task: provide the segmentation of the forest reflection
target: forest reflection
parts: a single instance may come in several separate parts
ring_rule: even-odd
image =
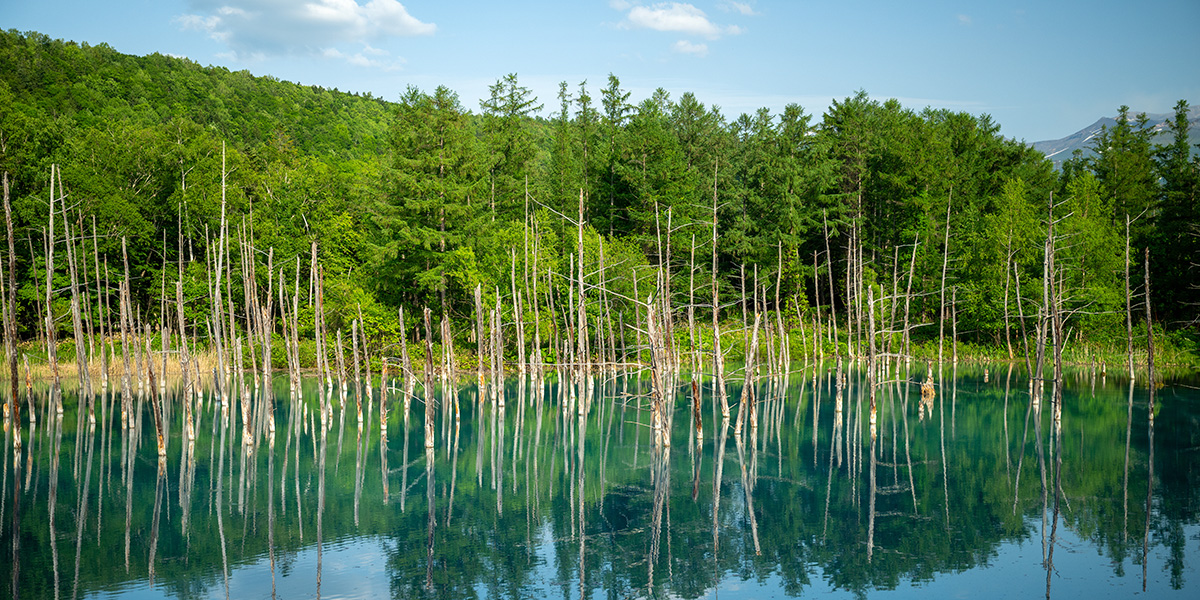
[[[119,391],[102,391],[79,409],[78,394],[66,390],[61,416],[48,389],[25,388],[29,421],[17,432],[7,421],[0,524],[13,597],[123,596],[150,588],[177,598],[384,594],[396,597],[659,596],[701,597],[749,590],[866,592],[917,590],[967,571],[1044,574],[1046,595],[1071,595],[1098,585],[1183,593],[1196,583],[1186,541],[1196,536],[1200,398],[1194,388],[1169,383],[1157,392],[1083,370],[1067,372],[1063,388],[1031,385],[1018,369],[946,366],[929,405],[923,394],[926,367],[887,366],[875,374],[830,362],[758,381],[745,395],[732,381],[730,395],[751,398],[727,419],[706,378],[683,376],[666,423],[670,444],[654,444],[649,376],[621,373],[542,380],[525,376],[485,387],[432,377],[411,387],[382,374],[383,385],[370,390],[312,379],[294,394],[282,377],[268,395],[250,385],[162,390],[164,402],[151,404],[153,389],[136,392],[126,406]],[[166,453],[157,452],[153,405],[160,406]],[[1037,549],[1010,562],[1011,548]],[[1086,576],[1072,572],[1086,556]]]

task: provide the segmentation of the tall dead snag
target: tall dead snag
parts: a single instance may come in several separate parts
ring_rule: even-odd
[[[892,288],[890,297],[880,296],[881,305],[886,301],[888,305],[888,312],[887,323],[883,324],[883,314],[881,306],[880,319],[880,326],[888,331],[885,337],[886,345],[879,349],[890,355],[889,359],[894,361],[897,350],[895,346],[895,325],[899,294],[898,290],[899,282],[899,255],[900,245],[893,247],[894,252],[892,270]]]
[[[153,368],[153,361],[148,359],[151,352],[151,338],[148,324],[143,336],[144,340],[145,352],[147,356],[147,372],[150,383],[148,393],[152,415],[154,419],[158,453],[160,460],[164,460],[167,453],[166,441],[164,433],[162,406],[158,393]]]
[[[1126,259],[1126,355],[1129,361],[1129,383],[1132,384],[1134,379],[1133,364],[1133,294],[1129,292],[1129,215],[1126,215],[1126,251],[1124,251],[1124,259]]]
[[[192,410],[192,394],[188,366],[190,360],[188,346],[185,331],[183,284],[181,278],[176,284],[177,322],[180,334],[179,351],[179,359],[183,390],[182,398],[184,417],[184,428],[187,441],[192,442],[195,438],[195,431]]]
[[[134,420],[133,415],[132,394],[130,378],[131,374],[129,328],[128,309],[125,292],[128,281],[121,281],[118,285],[118,296],[120,319],[122,354],[124,365],[122,376],[122,426],[127,429],[133,427]]]
[[[71,296],[71,311],[74,340],[77,376],[80,392],[83,396],[90,413],[91,407],[90,379],[83,341],[85,337],[81,315],[80,295],[78,285],[78,275],[74,241],[71,234],[70,223],[64,201],[59,203],[63,221],[64,240],[66,249]],[[84,409],[81,404],[80,410]]]
[[[912,276],[917,270],[917,246],[920,246],[920,235],[917,240],[912,242],[912,258],[908,259],[908,283],[905,288],[904,297],[904,354],[905,366],[911,359],[911,355],[908,351],[908,344],[913,340],[908,333],[908,310],[912,305]]]
[[[358,331],[358,322],[355,318],[352,322],[351,344],[352,348],[353,367],[355,382],[356,417],[359,424],[363,423],[362,398],[362,385],[359,356]]]
[[[492,311],[491,342],[492,356],[491,387],[496,407],[504,407],[506,402],[503,381],[503,348],[502,305],[499,287],[496,288],[496,305]]]
[[[342,330],[339,328],[336,332],[336,353],[338,377],[338,386],[341,402],[341,406],[344,410],[349,395],[347,385],[345,366],[345,355],[343,341]]]
[[[47,354],[53,377],[52,401],[59,416],[64,412],[61,402],[61,387],[57,351],[57,343],[52,304],[53,290],[54,252],[54,205],[55,197],[54,190],[55,176],[57,169],[56,165],[52,163],[50,181],[49,210],[49,219],[46,240],[46,251],[45,320]]]
[[[813,251],[813,258],[814,301],[816,312],[813,330],[813,360],[823,360],[823,346],[822,342],[823,338],[820,331],[819,325],[823,318],[820,301],[820,282],[817,251]],[[799,304],[797,308],[799,311]]]
[[[356,305],[360,327],[361,340],[363,353],[364,370],[366,383],[366,394],[369,406],[373,398],[373,394],[371,384],[371,361],[369,353],[368,336],[365,326],[365,321],[361,309],[361,304]],[[403,320],[401,320],[401,325],[403,328]]]
[[[12,419],[14,435],[13,442],[15,446],[20,446],[20,406],[18,398],[18,376],[17,355],[15,347],[15,320],[16,260],[12,221],[8,172],[4,171],[3,176],[3,199],[6,221],[8,248],[8,277],[7,298],[4,306],[3,317],[6,355],[8,363],[10,380],[9,413]]]
[[[385,355],[381,357],[379,389],[380,407],[379,406],[380,424],[382,435],[386,436],[388,409],[388,357]]]
[[[957,286],[952,288],[952,296],[950,309],[952,318],[952,364],[958,365],[957,344]]]
[[[98,294],[97,301],[97,313],[103,313],[103,317],[98,319],[100,333],[99,337],[101,341],[99,345],[100,355],[101,389],[107,391],[109,374],[108,355],[105,348],[105,341],[112,330],[106,326],[108,315],[107,299],[109,291],[105,289],[101,294],[100,260],[98,250],[98,239],[95,216],[93,214],[92,219],[93,264],[95,271],[96,286]],[[182,280],[182,267],[180,267],[180,277]],[[11,219],[9,223],[11,239]]]
[[[268,286],[266,297],[266,306],[260,309],[260,327],[262,338],[263,367],[262,367],[264,410],[266,417],[266,425],[269,438],[269,443],[273,443],[273,437],[275,429],[274,416],[273,372],[272,367],[273,309],[273,246],[268,251],[267,276]],[[343,396],[343,408],[346,400]]]
[[[1153,396],[1155,384],[1154,373],[1154,336],[1151,315],[1150,293],[1149,248],[1147,247],[1144,252],[1144,263],[1145,267],[1144,282],[1144,301],[1147,332],[1147,382],[1151,392],[1151,400],[1149,409],[1152,418],[1154,408],[1153,403]]]
[[[723,420],[728,421],[730,413],[724,379],[724,366],[719,323],[719,315],[720,305],[718,287],[718,265],[717,252],[718,230],[718,203],[717,180],[718,166],[719,162],[714,160],[714,177],[712,202],[711,257],[712,297],[713,347],[714,391],[714,399],[720,401]]]
[[[694,385],[697,372],[700,370],[700,354],[697,348],[696,337],[695,314],[695,298],[694,300],[695,286],[694,282],[695,276],[695,236],[693,233],[691,240],[689,267],[688,301],[687,308],[687,313],[689,333],[689,347],[691,358],[691,379]]]
[[[425,373],[424,410],[425,448],[430,449],[435,447],[434,430],[434,405],[435,399],[432,381],[434,368],[432,339],[431,310],[426,306],[423,311],[425,334],[425,352],[426,356]]]
[[[822,218],[827,261],[828,289],[829,287],[831,329],[833,333],[835,354],[841,355],[836,306],[836,295],[833,277],[832,258],[832,254],[830,249],[829,234],[827,219],[827,212],[823,211]]]
[[[450,402],[456,424],[461,420],[460,409],[456,390],[454,389],[455,365],[453,338],[450,319],[443,313],[440,325],[440,333],[443,350],[442,369],[443,400]]]
[[[588,330],[586,314],[585,274],[584,263],[584,192],[580,189],[578,204],[577,233],[577,269],[578,300],[575,331],[577,348],[576,353],[576,370],[581,391],[583,379],[588,371],[586,363],[589,357],[588,346]],[[586,398],[580,398],[578,414],[584,414],[586,403]]]
[[[1006,245],[1005,258],[1005,268],[1006,274],[1003,305],[1004,305],[1004,320],[1005,338],[1009,361],[1013,361],[1015,356],[1011,336],[1010,313],[1009,303],[1010,289],[1010,284],[1012,277],[1012,270],[1009,266],[1013,261],[1014,253],[1012,249],[1013,228],[1010,224]]]
[[[401,346],[401,371],[404,377],[403,392],[404,413],[407,420],[408,414],[415,387],[415,377],[413,371],[409,353],[403,307],[398,307],[398,321],[401,326],[402,335],[400,336]]]
[[[713,281],[713,356],[715,395],[720,402],[723,420],[727,421],[730,417],[730,410],[724,374],[724,354],[721,343],[721,333],[719,321],[719,300],[716,274],[714,270]]]
[[[478,401],[482,403],[485,398],[486,385],[485,374],[485,358],[486,352],[484,319],[482,299],[482,291],[481,284],[477,284],[475,292],[476,329],[475,333],[477,348],[477,373]]]
[[[877,366],[876,326],[874,309],[875,303],[873,287],[868,286],[867,310],[868,314],[868,361],[867,376],[869,392],[869,426],[870,442],[872,446],[872,456],[874,456],[874,445],[877,435],[877,400],[876,396]],[[874,476],[874,469],[872,469],[872,479]]]
[[[750,421],[750,426],[756,428],[757,424],[754,414],[754,388],[757,371],[757,357],[758,337],[761,321],[761,313],[756,312],[753,325],[751,339],[746,348],[746,359],[744,380],[739,407],[739,412],[734,431],[736,437],[740,436],[746,421]]]
[[[673,399],[671,392],[672,387],[669,383],[671,372],[665,338],[665,320],[659,313],[660,308],[651,296],[647,303],[647,335],[649,339],[651,359],[651,399],[650,403],[652,438],[656,447],[667,447],[671,446],[669,421],[671,410],[670,404]]]
[[[323,322],[324,316],[322,274],[318,260],[318,250],[316,240],[311,243],[311,264],[310,269],[315,301],[314,314],[314,336],[316,344],[316,363],[318,384],[322,382],[327,386],[331,386],[332,382],[329,373],[325,342]]]
[[[778,249],[777,268],[775,287],[775,312],[779,349],[777,356],[777,373],[782,377],[787,371],[790,364],[790,347],[782,316],[782,302],[781,297],[783,265],[782,254],[782,241],[780,241]]]
[[[283,268],[280,267],[278,292],[281,332],[287,367],[288,384],[291,397],[295,397],[297,393],[295,379],[296,366],[294,360],[295,354],[292,348],[291,321],[286,293],[286,282]]]
[[[945,293],[948,262],[950,219],[952,199],[952,187],[948,196],[947,205],[943,250],[943,260],[940,289],[939,320],[939,335],[938,354],[939,370],[943,357],[944,329],[946,312]]]

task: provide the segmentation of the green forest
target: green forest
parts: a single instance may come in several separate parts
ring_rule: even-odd
[[[1181,100],[1165,135],[1124,106],[1115,125],[1093,139],[1094,155],[1067,160],[1060,170],[1028,144],[1006,138],[990,116],[906,106],[859,92],[823,108],[789,105],[780,113],[726,115],[688,92],[674,98],[662,89],[635,105],[616,74],[601,82],[562,82],[556,98],[538,98],[513,74],[500,76],[478,107],[466,106],[452,89],[409,89],[395,101],[235,72],[163,55],[129,56],[110,48],[9,30],[0,34],[0,165],[12,214],[1,252],[5,287],[14,281],[16,337],[35,349],[51,323],[56,337],[71,338],[73,289],[80,288],[88,328],[116,309],[118,291],[127,289],[139,323],[176,329],[176,311],[186,314],[186,335],[205,340],[205,318],[226,309],[214,304],[213,264],[225,263],[229,319],[250,330],[249,294],[299,297],[299,336],[317,329],[350,332],[353,321],[378,353],[422,336],[418,321],[424,306],[447,318],[457,342],[470,349],[477,341],[476,289],[484,306],[501,308],[505,328],[518,321],[537,332],[547,357],[557,356],[557,330],[572,326],[576,299],[595,335],[614,337],[644,317],[641,300],[661,297],[678,340],[697,345],[715,323],[738,336],[758,312],[773,314],[798,351],[818,338],[825,354],[856,354],[871,315],[910,353],[931,352],[942,335],[980,356],[1010,360],[1024,352],[1048,296],[1061,309],[1068,353],[1124,356],[1132,329],[1135,352],[1145,352],[1147,306],[1166,360],[1196,365],[1200,319],[1200,165],[1188,143],[1188,102]],[[324,280],[323,315],[314,314],[312,282]],[[515,334],[505,352],[518,355]]]

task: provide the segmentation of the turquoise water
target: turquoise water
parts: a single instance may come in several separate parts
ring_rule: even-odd
[[[282,378],[274,389],[274,434],[268,433],[262,396],[247,389],[251,444],[245,443],[240,397],[224,409],[208,390],[196,406],[194,442],[187,445],[180,389],[165,394],[166,455],[159,460],[149,395],[137,395],[134,427],[122,429],[119,393],[97,396],[95,425],[79,414],[77,394],[64,391],[62,417],[56,417],[44,388],[21,401],[36,410],[37,424],[23,423],[18,451],[6,429],[0,550],[6,567],[0,594],[26,598],[545,598],[877,596],[989,597],[1012,596],[1195,597],[1199,585],[1200,395],[1193,381],[1170,381],[1155,393],[1155,418],[1148,419],[1149,389],[1082,371],[1067,375],[1060,428],[1055,427],[1049,389],[1035,412],[1020,370],[948,369],[928,413],[920,414],[920,387],[902,375],[876,387],[876,436],[872,442],[869,391],[861,373],[853,373],[840,391],[829,364],[756,385],[755,427],[724,426],[706,379],[699,382],[701,435],[695,433],[690,384],[679,385],[668,448],[652,447],[648,377],[596,377],[581,389],[549,383],[536,395],[531,384],[506,383],[504,408],[480,400],[473,384],[455,389],[459,418],[441,385],[433,396],[432,448],[427,449],[422,385],[405,413],[401,381],[391,382],[385,426],[381,427],[377,387],[358,421],[354,391],[321,390],[310,380],[301,399],[292,399]]]

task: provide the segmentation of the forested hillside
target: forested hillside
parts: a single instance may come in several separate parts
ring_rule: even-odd
[[[725,115],[688,93],[674,99],[662,90],[634,105],[616,75],[603,82],[564,82],[556,99],[535,98],[515,74],[500,77],[480,107],[466,107],[451,89],[409,90],[394,102],[228,71],[162,55],[133,58],[110,49],[10,31],[0,34],[0,169],[7,173],[17,271],[19,335],[27,340],[41,335],[48,232],[61,256],[72,250],[83,258],[82,283],[98,315],[128,266],[132,295],[146,323],[175,323],[175,282],[182,278],[189,324],[213,314],[211,266],[223,254],[233,272],[231,297],[280,287],[306,298],[313,243],[324,272],[327,328],[347,330],[360,309],[371,344],[383,349],[400,338],[397,309],[403,306],[410,338],[422,306],[450,317],[456,337],[473,344],[477,286],[487,307],[501,302],[505,322],[535,323],[550,354],[554,330],[568,326],[579,294],[597,335],[640,319],[635,298],[666,297],[678,332],[690,319],[711,324],[716,289],[722,319],[741,328],[756,310],[779,315],[785,327],[806,327],[832,351],[853,353],[872,310],[898,331],[908,321],[915,341],[938,339],[939,332],[1017,355],[1047,298],[1060,305],[1070,343],[1125,349],[1128,281],[1134,296],[1132,323],[1142,323],[1143,257],[1149,247],[1152,318],[1182,341],[1195,330],[1200,309],[1197,190],[1200,165],[1189,153],[1185,102],[1180,103],[1170,145],[1156,146],[1145,123],[1126,113],[1094,139],[1095,158],[1067,162],[1059,173],[1040,152],[1007,138],[987,115],[905,107],[860,93],[824,107],[789,106],[781,113]],[[68,294],[56,294],[53,322],[66,333],[72,329]],[[67,264],[56,263],[53,286],[58,292],[72,286]],[[1055,262],[1046,261],[1051,208]],[[48,229],[50,199],[55,198],[54,230]],[[223,212],[229,234],[218,249]]]

